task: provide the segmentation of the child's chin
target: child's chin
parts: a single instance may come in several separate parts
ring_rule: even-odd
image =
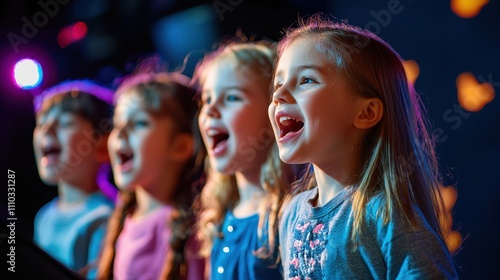
[[[296,163],[293,158],[293,156],[292,154],[288,152],[284,152],[280,151],[279,154],[280,159],[285,163],[290,164],[294,164]]]
[[[212,169],[219,173],[226,174],[230,173],[230,169],[231,167],[224,161],[211,158],[210,161],[210,165]]]
[[[223,164],[216,166],[215,170],[220,173],[226,175],[232,175],[238,171],[239,169],[239,165],[236,163],[230,163],[228,164]]]
[[[130,181],[129,180],[125,180],[115,179],[115,183],[117,187],[120,191],[132,191],[133,189],[133,183]]]
[[[56,186],[58,183],[58,177],[54,175],[52,175],[54,176],[45,174],[41,176],[41,180],[42,180],[44,184],[52,186]]]

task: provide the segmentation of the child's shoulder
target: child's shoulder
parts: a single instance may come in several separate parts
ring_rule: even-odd
[[[378,227],[384,227],[385,223],[384,215],[386,211],[390,211],[391,219],[391,223],[396,221],[394,216],[394,211],[393,207],[387,208],[387,197],[385,191],[380,191],[375,194],[369,198],[365,208],[365,215],[366,221],[370,224],[375,225]]]
[[[107,216],[111,215],[111,214],[114,209],[114,202],[103,194],[99,192],[96,192],[88,197],[86,203],[86,208],[89,213],[93,213],[93,215],[98,216]]]
[[[395,227],[402,231],[413,231],[413,227],[403,211],[400,207],[397,207],[396,202],[392,202],[388,201],[387,195],[384,191],[380,191],[370,198],[366,206],[365,217],[370,224],[375,225],[379,228]],[[415,217],[420,228],[428,226],[422,213],[416,205],[412,204],[411,209]],[[385,216],[386,214],[390,218],[388,222]]]
[[[114,208],[114,202],[109,198],[102,193],[100,192],[95,192],[89,196],[87,201],[90,206],[104,206],[108,208]]]
[[[386,193],[383,191],[379,191],[370,197],[367,203],[366,208],[366,212],[369,213],[374,213],[379,211],[386,205],[387,201]]]
[[[41,207],[37,212],[35,218],[35,220],[37,220],[51,212],[56,211],[57,211],[57,202],[59,198],[57,196],[50,201]]]

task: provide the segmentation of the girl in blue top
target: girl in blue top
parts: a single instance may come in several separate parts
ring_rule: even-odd
[[[210,255],[210,279],[281,279],[276,259],[277,253],[277,219],[282,197],[287,186],[287,169],[279,159],[267,113],[274,56],[274,48],[264,42],[233,43],[222,46],[206,56],[196,69],[195,76],[201,86],[201,109],[199,117],[199,125],[203,140],[208,151],[208,181],[204,187],[201,196],[203,209],[199,224],[205,255]]]
[[[444,244],[438,217],[442,203],[438,187],[437,162],[418,95],[408,83],[400,56],[386,43],[370,32],[345,24],[338,24],[315,17],[288,33],[278,46],[278,60],[274,77],[274,90],[269,114],[278,144],[280,158],[287,163],[311,163],[314,171],[297,184],[299,192],[311,184],[316,187],[297,194],[285,207],[280,226],[281,257],[285,279],[453,279],[457,277],[454,265]]]

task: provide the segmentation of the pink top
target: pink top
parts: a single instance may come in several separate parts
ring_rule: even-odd
[[[123,229],[116,243],[116,253],[113,271],[114,279],[119,280],[132,280],[136,279],[147,280],[157,280],[160,276],[165,262],[165,258],[169,250],[169,242],[171,235],[171,230],[167,225],[173,209],[171,206],[165,206],[138,220],[132,220],[129,215],[125,221]],[[188,279],[203,279],[204,267],[204,261],[191,252],[196,252],[196,244],[188,241],[186,256],[188,259]]]

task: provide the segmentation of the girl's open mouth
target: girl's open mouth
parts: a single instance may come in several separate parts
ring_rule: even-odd
[[[119,172],[127,172],[131,170],[133,166],[133,160],[132,162],[133,157],[133,153],[130,151],[119,151],[118,154],[118,162],[116,166],[117,167]]]
[[[219,155],[224,151],[227,146],[227,141],[229,138],[229,134],[226,132],[216,129],[212,128],[207,130],[207,136],[208,136],[212,139],[210,148],[212,153],[215,155]]]
[[[293,117],[289,116],[282,115],[282,116],[277,117],[277,123],[279,128],[279,132],[280,132],[279,138],[282,139],[297,133],[298,132],[303,128],[304,124],[305,123]]]

